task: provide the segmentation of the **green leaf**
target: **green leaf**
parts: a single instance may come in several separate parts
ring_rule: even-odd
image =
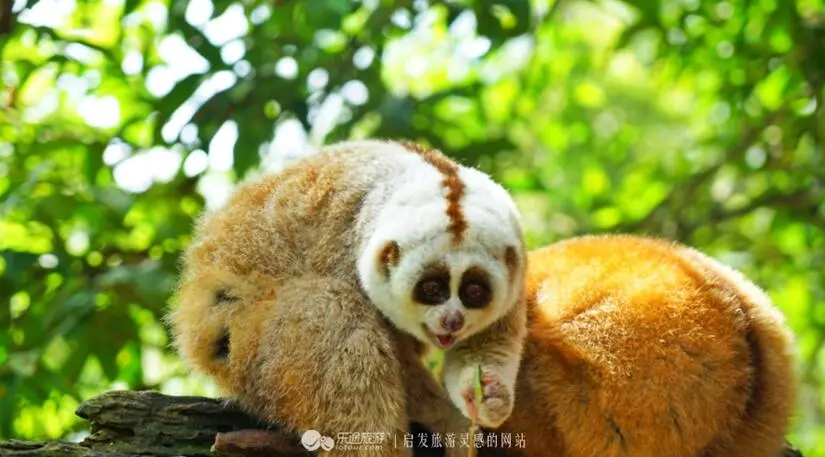
[[[124,17],[125,16],[133,12],[134,11],[142,4],[143,0],[125,0],[123,12]]]

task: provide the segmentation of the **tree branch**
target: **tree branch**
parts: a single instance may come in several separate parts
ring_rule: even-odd
[[[229,401],[198,397],[170,396],[150,391],[111,391],[83,402],[75,413],[90,422],[91,434],[81,443],[55,442],[29,442],[14,440],[0,443],[0,457],[133,457],[150,455],[160,457],[285,457],[317,455],[298,447],[299,437],[257,420]],[[415,448],[413,457],[443,457],[443,449]],[[426,432],[415,424],[411,424],[411,433]],[[500,457],[496,452],[480,454],[484,457]],[[322,456],[324,451],[316,454]]]
[[[52,442],[38,443],[15,441],[0,443],[0,456],[52,457],[57,456],[82,457],[116,457],[138,455],[201,457],[214,455],[210,451],[218,434],[247,429],[266,429],[265,425],[245,413],[238,407],[226,401],[197,397],[173,397],[149,391],[115,391],[105,393],[82,403],[75,413],[90,422],[91,434],[81,443]],[[269,456],[278,457],[296,454],[270,451]]]
[[[692,176],[688,180],[672,189],[670,193],[640,220],[617,227],[617,230],[625,232],[636,232],[642,230],[649,230],[654,221],[661,215],[671,213],[670,209],[678,206],[681,201],[694,198],[695,194],[701,186],[712,180],[724,165],[734,162],[744,156],[750,146],[757,140],[764,129],[771,124],[782,112],[778,111],[769,115],[759,124],[747,129],[737,142],[726,152],[720,160],[702,171]]]
[[[7,35],[11,34],[14,24],[15,20],[13,12],[13,0],[0,0],[0,36]]]
[[[787,193],[772,193],[768,192],[753,199],[746,204],[739,207],[727,210],[717,205],[712,208],[708,219],[700,223],[696,222],[686,225],[687,231],[692,231],[703,225],[720,223],[746,215],[759,208],[764,207],[770,207],[786,209],[792,209],[796,211],[815,211],[825,198],[825,194],[806,189],[802,189]]]
[[[0,443],[0,457],[134,457],[150,455],[160,457],[264,457],[309,456],[316,455],[298,448],[299,437],[262,423],[227,401],[199,397],[169,396],[149,391],[112,391],[83,402],[75,413],[90,422],[91,434],[79,444],[58,441],[37,443],[14,440]],[[415,448],[414,457],[443,457],[443,448]],[[479,457],[505,457],[510,454],[503,448],[483,448],[479,450]],[[788,444],[778,457],[802,457],[801,453]],[[411,423],[413,436],[426,431]]]

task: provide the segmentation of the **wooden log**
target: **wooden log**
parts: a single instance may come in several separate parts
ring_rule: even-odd
[[[301,451],[299,437],[284,433],[253,418],[236,405],[225,400],[183,396],[169,396],[149,391],[111,391],[83,402],[75,413],[90,422],[90,435],[80,443],[54,442],[29,442],[14,440],[0,443],[0,457],[145,457],[149,455],[163,457],[255,457],[259,456],[278,457],[310,456],[315,454]],[[443,455],[442,450],[432,449],[415,449],[415,457],[434,457]],[[482,449],[479,455],[483,457],[498,457],[506,455],[503,449]],[[788,444],[785,451],[778,457],[802,457],[801,453]],[[411,431],[416,434],[424,431],[413,424]]]
[[[100,395],[82,403],[75,413],[90,422],[90,435],[80,443],[53,442],[35,443],[16,441],[0,443],[0,456],[14,456],[51,457],[55,456],[84,457],[123,457],[137,455],[200,457],[213,457],[211,450],[217,434],[247,429],[267,429],[266,425],[259,422],[231,403],[224,400],[182,396],[169,396],[149,391],[112,391]],[[296,454],[272,452],[271,457],[292,456]]]

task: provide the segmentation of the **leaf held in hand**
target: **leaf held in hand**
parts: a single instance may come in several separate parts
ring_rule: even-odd
[[[472,418],[469,430],[469,437],[473,440],[469,448],[467,456],[470,457],[476,457],[476,449],[474,445],[475,439],[475,435],[478,429],[477,422],[479,409],[483,401],[483,395],[482,372],[480,365],[476,365],[475,369],[474,384],[474,390]]]

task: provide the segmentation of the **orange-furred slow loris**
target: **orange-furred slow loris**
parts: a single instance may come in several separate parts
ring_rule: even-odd
[[[516,408],[498,432],[524,433],[526,449],[508,451],[508,455],[530,457],[779,457],[794,402],[792,339],[782,316],[765,293],[738,272],[696,251],[675,243],[640,237],[615,235],[579,237],[529,252],[527,277],[528,331],[516,388]]]

